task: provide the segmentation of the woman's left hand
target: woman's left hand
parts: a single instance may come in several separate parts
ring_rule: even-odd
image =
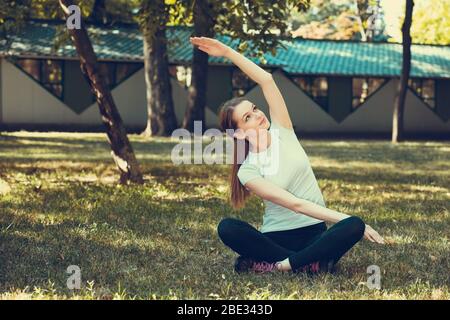
[[[385,241],[382,236],[379,235],[378,232],[368,225],[367,224],[365,229],[364,236],[364,237],[370,241],[373,242],[381,244],[385,244]]]

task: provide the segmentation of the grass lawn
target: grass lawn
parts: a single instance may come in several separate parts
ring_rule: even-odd
[[[107,299],[113,298],[132,299],[437,299],[450,299],[450,214],[450,142],[406,142],[394,147],[388,141],[366,140],[301,140],[310,160],[328,206],[344,213],[360,216],[391,243],[383,246],[364,241],[360,242],[340,261],[338,274],[313,277],[289,274],[241,275],[235,274],[232,267],[236,255],[222,244],[217,235],[216,226],[223,217],[232,216],[246,220],[259,228],[263,212],[262,202],[254,196],[244,210],[233,211],[227,201],[228,171],[227,165],[173,165],[169,154],[176,142],[162,138],[145,139],[135,135],[129,135],[145,176],[144,186],[117,186],[118,177],[104,134],[16,133],[0,135],[0,299],[25,298],[50,299],[78,298]],[[82,290],[67,290],[67,267],[76,264],[81,268]],[[369,289],[367,284],[369,265],[378,265],[381,270],[381,290]]]

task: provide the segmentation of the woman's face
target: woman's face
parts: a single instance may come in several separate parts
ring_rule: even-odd
[[[236,106],[233,115],[235,121],[238,129],[241,129],[245,132],[250,129],[252,129],[256,132],[261,129],[266,130],[271,126],[265,114],[251,102],[246,99]]]

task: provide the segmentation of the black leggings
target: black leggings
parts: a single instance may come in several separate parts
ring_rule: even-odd
[[[327,228],[324,222],[305,227],[290,230],[262,233],[246,222],[232,218],[226,218],[221,221],[218,226],[218,234],[223,243],[242,256],[251,258],[256,261],[277,262],[288,258],[293,271],[296,271],[302,267],[311,263],[319,261],[328,261],[332,259],[335,263],[362,238],[365,230],[365,223],[359,217],[351,216],[335,224],[327,230]]]

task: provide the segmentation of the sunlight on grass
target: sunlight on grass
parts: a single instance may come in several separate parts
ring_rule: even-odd
[[[262,221],[263,202],[253,196],[242,210],[233,210],[228,201],[229,166],[225,165],[174,165],[171,161],[171,151],[176,142],[169,138],[146,138],[136,135],[129,135],[144,175],[144,186],[117,186],[118,173],[111,158],[109,146],[103,134],[14,132],[0,135],[0,248],[2,263],[0,275],[0,299],[322,299],[449,299],[450,237],[450,148],[449,142],[429,142],[409,141],[393,147],[388,141],[362,140],[348,141],[300,140],[309,157],[327,205],[336,210],[360,216],[386,238],[388,244],[383,247],[363,240],[340,261],[337,274],[311,277],[302,274],[238,275],[233,270],[234,253],[224,246],[218,238],[216,228],[221,218],[233,216],[259,227]],[[79,265],[82,271],[82,288],[77,291],[66,289],[68,265]],[[367,267],[376,264],[381,268],[381,291],[367,288]]]

